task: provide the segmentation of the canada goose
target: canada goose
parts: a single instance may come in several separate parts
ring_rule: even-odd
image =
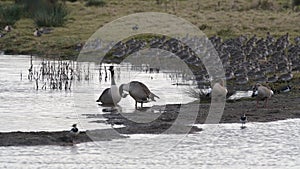
[[[127,84],[123,84],[119,87],[123,90],[129,92],[129,94],[135,101],[135,106],[137,109],[137,104],[138,102],[141,103],[141,107],[143,107],[143,103],[146,103],[151,101],[155,101],[155,97],[159,99],[159,97],[150,91],[146,85],[138,81],[131,81],[131,82]]]
[[[8,25],[7,26],[6,25],[4,29],[6,32],[10,32],[12,30],[12,26]]]
[[[43,34],[41,32],[37,27],[33,34],[34,36],[39,37]]]
[[[122,88],[119,88],[116,84],[114,78],[114,73],[113,66],[110,66],[109,70],[111,73],[111,86],[110,88],[106,88],[102,93],[99,98],[96,102],[100,102],[105,105],[114,105],[120,102],[123,92]],[[124,94],[123,97],[126,97]]]
[[[253,88],[253,92],[252,97],[256,97],[254,96],[258,97],[256,98],[257,102],[256,106],[258,109],[258,105],[260,100],[264,100],[265,101],[264,105],[265,109],[267,107],[268,99],[275,93],[272,90],[264,86],[259,83],[257,83]]]

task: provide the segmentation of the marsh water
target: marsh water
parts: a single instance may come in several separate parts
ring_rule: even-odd
[[[129,135],[130,138],[108,141],[84,143],[73,146],[40,146],[18,147],[0,147],[0,168],[126,168],[230,168],[300,168],[300,138],[299,119],[262,123],[248,123],[246,129],[241,130],[239,124],[198,125],[205,130],[198,133],[186,135],[179,134],[175,135],[153,135],[147,134],[141,135]],[[86,114],[103,114],[106,107],[99,106],[95,101],[103,90],[110,85],[110,76],[105,82],[105,77],[99,78],[98,70],[99,66],[93,63],[83,63],[82,71],[88,67],[94,73],[89,80],[75,81],[71,90],[37,90],[34,82],[28,80],[27,76],[30,63],[30,56],[16,56],[0,55],[0,62],[0,132],[21,131],[47,131],[68,130],[73,123],[78,123],[81,130],[111,128],[104,123],[92,123],[93,119],[87,118]],[[176,103],[187,103],[196,100],[185,93],[188,86],[182,85],[171,85],[175,83],[186,83],[194,85],[184,78],[174,78],[173,74],[166,70],[151,73],[138,70],[125,64],[116,68],[116,83],[120,84],[133,80],[143,81],[153,92],[161,97],[156,102],[148,103],[144,106],[162,105]],[[125,113],[134,111],[134,101],[128,98],[121,101],[119,105]],[[38,65],[42,60],[34,57],[33,64]]]
[[[111,65],[106,65],[106,75],[103,65],[101,72],[101,77],[99,77],[99,65],[92,63],[83,63],[73,66],[81,72],[81,76],[86,76],[89,70],[89,79],[73,80],[71,90],[48,89],[49,87],[45,90],[40,87],[44,84],[40,82],[38,91],[34,80],[28,80],[28,70],[30,67],[30,56],[14,56],[2,55],[0,58],[0,98],[1,102],[0,109],[0,114],[1,132],[10,131],[47,131],[66,130],[74,123],[79,123],[80,127],[86,129],[92,129],[107,128],[108,126],[104,124],[99,124],[91,123],[91,119],[87,118],[86,114],[102,114],[104,109],[108,109],[111,107],[103,107],[95,103],[102,91],[111,86],[111,80],[108,68]],[[149,107],[155,105],[160,105],[176,103],[187,103],[196,99],[188,96],[185,91],[190,85],[184,86],[171,85],[183,80],[179,78],[173,79],[171,73],[156,72],[148,73],[150,72],[141,71],[139,67],[133,69],[129,64],[125,65],[115,66],[115,80],[118,86],[122,83],[127,83],[133,80],[138,80],[146,84],[152,92],[161,97],[155,102],[144,104],[144,106]],[[120,101],[119,106],[124,113],[132,113],[135,109],[134,105],[135,103],[132,98],[128,97]],[[33,70],[39,71],[39,66],[43,60],[39,58],[32,58]]]

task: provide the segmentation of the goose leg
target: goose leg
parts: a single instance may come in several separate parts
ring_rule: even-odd
[[[258,99],[256,103],[256,108],[258,108],[259,103]]]
[[[268,98],[267,100],[266,98],[264,107],[267,108]]]
[[[137,110],[137,100],[135,103],[135,107]]]
[[[141,108],[143,108],[143,102],[141,102]]]

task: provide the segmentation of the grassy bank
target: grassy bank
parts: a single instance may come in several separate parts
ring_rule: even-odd
[[[112,21],[118,18],[132,13],[153,11],[158,12],[164,12],[176,15],[185,19],[198,26],[207,36],[218,35],[225,39],[237,36],[241,34],[254,34],[264,37],[269,30],[274,36],[280,36],[288,32],[292,38],[300,34],[300,12],[297,12],[297,7],[292,7],[292,1],[284,0],[266,1],[269,3],[263,4],[256,0],[249,0],[245,1],[239,0],[222,0],[218,1],[202,0],[175,0],[171,1],[141,0],[126,0],[122,1],[114,0],[105,0],[105,4],[98,6],[87,6],[85,0],[73,2],[65,2],[69,12],[67,20],[62,26],[53,28],[53,31],[49,34],[44,34],[40,37],[34,37],[33,32],[37,26],[33,19],[22,17],[13,26],[13,30],[0,39],[0,50],[15,54],[35,54],[45,56],[76,56],[79,52],[75,50],[78,43],[83,43],[98,29],[107,23]],[[0,1],[0,5],[12,3],[14,1]]]

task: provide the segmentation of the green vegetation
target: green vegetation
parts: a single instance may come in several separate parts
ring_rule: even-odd
[[[21,18],[22,12],[23,7],[19,5],[2,5],[4,6],[0,6],[0,26],[2,27],[8,25],[12,25],[16,22]]]
[[[300,4],[300,0],[293,0],[293,6],[299,6]]]
[[[125,0],[121,1],[117,0],[99,0],[106,4],[100,8],[97,6],[86,6],[87,0],[78,0],[72,3],[67,0],[36,0],[5,0],[7,1],[0,1],[0,10],[5,6],[14,4],[16,2],[25,4],[25,11],[30,11],[30,13],[22,14],[20,19],[15,19],[16,21],[9,23],[15,28],[0,39],[0,50],[6,51],[6,53],[23,54],[34,54],[46,56],[76,56],[79,52],[75,50],[76,46],[80,43],[84,44],[93,33],[107,23],[124,16],[137,12],[162,12],[172,14],[182,18],[192,23],[202,30],[208,36],[218,35],[225,39],[237,36],[243,34],[252,35],[256,34],[259,37],[265,37],[268,31],[276,37],[282,36],[288,32],[291,38],[300,35],[299,11],[293,10],[292,0],[268,0],[267,5],[263,5],[265,0],[220,0],[216,1],[204,0],[160,0],[158,4],[156,0]],[[34,19],[32,12],[39,11],[32,1],[45,2],[49,4],[65,4],[64,8],[69,12],[65,17],[65,10],[61,10],[60,16],[64,16],[63,23],[53,29],[52,33],[48,34],[44,34],[40,37],[34,37],[33,32],[40,20],[47,23],[49,19],[48,14],[42,14],[48,17],[35,16],[40,19]],[[3,30],[6,20],[10,20],[8,16],[3,16],[0,11],[1,32]],[[39,25],[54,27],[55,24],[38,24]]]
[[[68,11],[64,5],[60,4],[56,4],[46,7],[42,7],[35,11],[35,12],[33,15],[33,19],[35,22],[37,26],[41,26],[52,27],[62,26],[66,20],[66,17],[68,13]]]

